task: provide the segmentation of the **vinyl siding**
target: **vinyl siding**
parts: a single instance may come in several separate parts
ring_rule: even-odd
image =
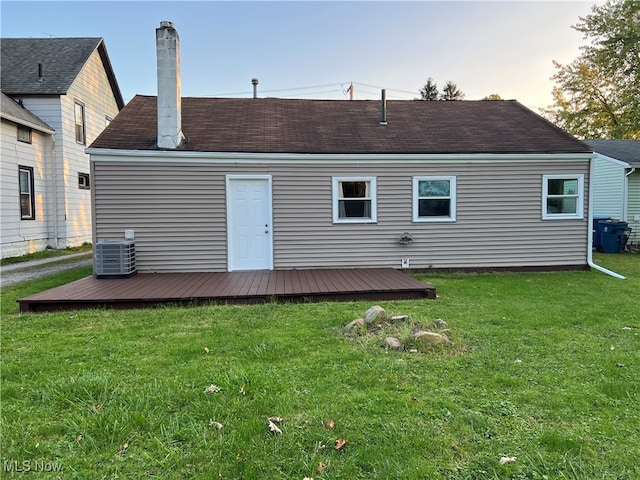
[[[49,225],[46,218],[52,213],[49,209],[51,204],[51,186],[48,181],[52,147],[50,135],[33,130],[31,143],[18,142],[17,137],[17,125],[2,119],[0,133],[0,141],[1,149],[0,154],[2,174],[0,178],[1,226],[0,230],[1,252],[2,258],[18,256],[44,249],[49,245]],[[19,166],[33,167],[34,184],[35,220],[22,220],[20,213],[19,190]]]
[[[630,242],[634,244],[640,244],[640,172],[637,168],[628,178],[628,193],[627,216],[627,220],[632,230]]]
[[[624,201],[625,169],[622,165],[597,157],[594,161],[593,196],[593,216],[604,216],[619,219],[624,219]]]
[[[272,164],[219,164],[214,161],[194,163],[184,159],[169,162],[109,160],[102,156],[93,164],[95,215],[95,239],[122,239],[126,228],[135,230],[138,271],[157,272],[180,271],[223,271],[227,269],[225,186],[225,174],[272,175],[274,269],[307,268],[400,267],[401,258],[409,258],[411,268],[467,268],[585,266],[587,261],[588,161],[540,160],[505,162],[404,163],[400,160],[383,163],[345,162],[338,165],[319,162],[297,164],[276,161]],[[332,176],[376,176],[378,222],[374,224],[333,224],[332,219]],[[412,218],[412,177],[453,174],[457,179],[457,222],[413,223]],[[541,220],[543,174],[581,174],[585,176],[585,218],[580,220]],[[397,240],[403,232],[410,232],[414,239],[413,245],[400,245]]]

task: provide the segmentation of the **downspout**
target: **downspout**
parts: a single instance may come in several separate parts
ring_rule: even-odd
[[[626,279],[626,277],[605,268],[594,263],[592,256],[593,242],[593,187],[594,165],[595,156],[590,157],[589,185],[589,189],[588,193],[589,197],[588,206],[588,256],[587,258],[589,266],[606,274],[619,279]]]
[[[629,177],[636,171],[636,167],[630,167],[625,175],[624,183],[623,200],[623,221],[629,221],[628,217],[628,213],[629,181]]]
[[[58,201],[57,196],[58,192],[57,187],[56,161],[55,142],[55,133],[50,135],[50,142],[51,146],[50,153],[51,157],[50,160],[52,175],[51,174],[52,182],[52,193],[51,197],[52,209],[54,245],[53,248],[58,250],[59,245],[58,212],[57,210],[58,206]]]

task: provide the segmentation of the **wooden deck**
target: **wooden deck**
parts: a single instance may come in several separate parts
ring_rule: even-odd
[[[21,312],[34,312],[96,308],[138,308],[169,304],[195,305],[215,302],[228,303],[260,303],[274,300],[294,302],[317,301],[381,300],[435,298],[435,288],[394,269],[333,269],[257,271],[210,273],[180,273],[140,274],[124,279],[98,279],[94,276],[86,278],[18,300]]]

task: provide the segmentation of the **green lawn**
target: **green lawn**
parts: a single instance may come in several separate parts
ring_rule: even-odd
[[[2,478],[22,478],[18,470],[30,470],[34,478],[95,479],[304,479],[640,479],[640,255],[595,255],[598,263],[629,277],[620,281],[596,271],[526,274],[438,274],[425,277],[438,288],[438,300],[382,302],[387,311],[427,323],[438,317],[448,321],[454,346],[420,353],[384,351],[379,337],[349,337],[342,328],[372,305],[365,302],[196,307],[121,311],[105,310],[16,315],[15,299],[90,273],[87,268],[72,270],[63,278],[43,279],[2,291],[1,442]],[[282,417],[281,436],[269,432],[268,417]],[[337,439],[346,439],[344,447],[335,449]],[[204,393],[212,383],[221,391]],[[501,457],[517,458],[501,465]]]

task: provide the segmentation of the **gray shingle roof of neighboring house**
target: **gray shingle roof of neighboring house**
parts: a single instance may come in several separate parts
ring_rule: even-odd
[[[120,109],[125,105],[119,88],[102,38],[0,38],[1,58],[0,90],[5,94],[14,96],[21,95],[65,95],[93,52],[97,49],[105,67],[113,93]]]
[[[640,167],[640,140],[628,139],[615,139],[613,140],[585,140],[585,143],[591,147],[595,152],[611,158],[623,161],[633,167]]]
[[[310,100],[269,98],[257,99],[196,98],[186,97],[182,99],[182,130],[188,141],[180,150],[206,152],[349,154],[462,154],[485,153],[588,153],[591,148],[515,101],[387,101],[387,125],[380,125],[382,102],[370,100]],[[129,103],[89,148],[100,149],[154,150],[157,132],[157,97],[137,95]]]
[[[0,116],[5,119],[46,133],[53,133],[54,129],[30,111],[3,93],[0,93]]]

